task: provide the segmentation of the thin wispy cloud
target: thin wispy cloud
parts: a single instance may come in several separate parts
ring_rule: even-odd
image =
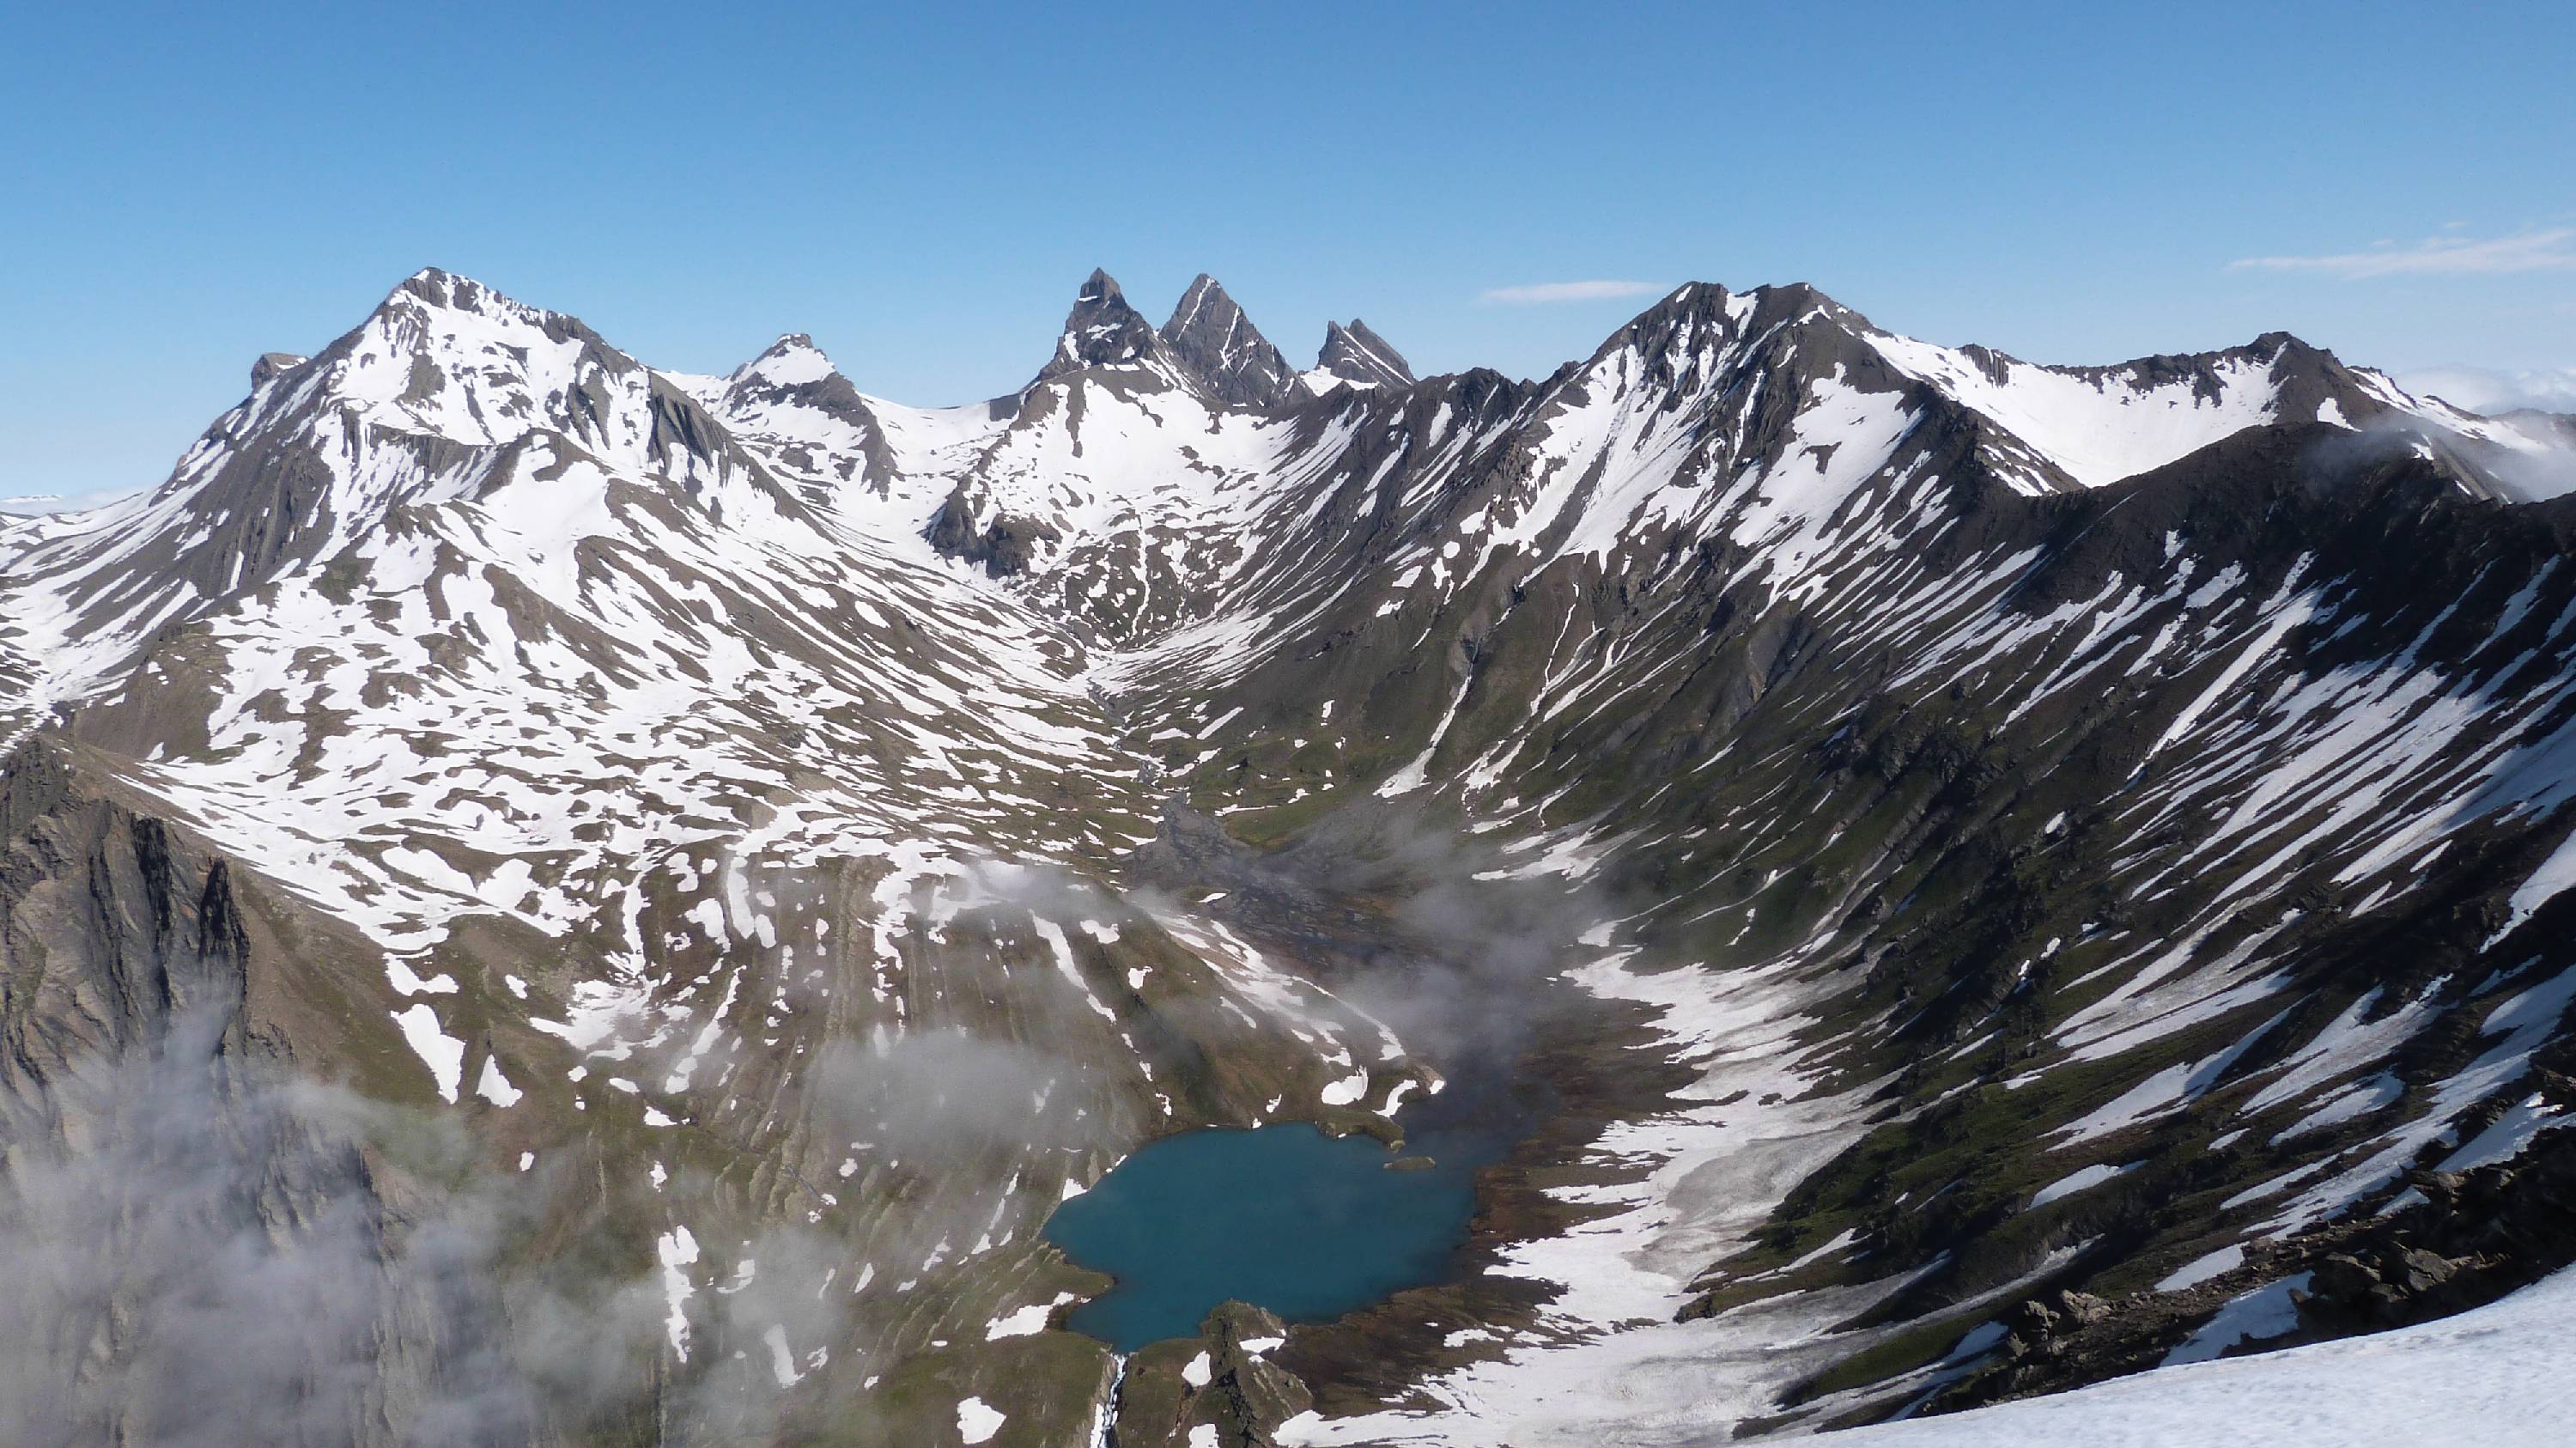
[[[1592,279],[1495,288],[1480,293],[1480,301],[1491,304],[1522,305],[1563,303],[1635,297],[1660,293],[1667,289],[1662,283],[1629,280]]]
[[[2384,242],[2359,252],[2308,256],[2267,256],[2243,258],[2231,263],[2231,269],[2316,273],[2350,280],[2399,275],[2460,275],[2576,271],[2576,228],[2556,228],[2483,239],[2448,233],[2406,245]]]

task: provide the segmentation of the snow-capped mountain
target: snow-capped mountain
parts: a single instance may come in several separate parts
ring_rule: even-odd
[[[158,490],[95,513],[0,521],[0,934],[11,1172],[55,1183],[165,1160],[169,1093],[208,1126],[167,1221],[140,1211],[120,1242],[211,1241],[241,1272],[63,1282],[22,1310],[70,1323],[149,1320],[184,1291],[275,1321],[288,1249],[321,1242],[380,1287],[357,1317],[272,1343],[248,1389],[304,1406],[295,1433],[373,1441],[767,1440],[1117,1442],[1688,1443],[2016,1397],[2193,1355],[2411,1321],[2492,1299],[2575,1256],[2564,1108],[2576,934],[2576,578],[2554,434],[2460,412],[2279,333],[2224,352],[2068,369],[1895,337],[1808,287],[1683,287],[1543,382],[1478,372],[1424,379],[1357,320],[1300,373],[1205,275],[1158,329],[1096,272],[1025,390],[947,410],[871,397],[801,335],[716,378],[656,372],[573,320],[427,270],[310,359],[275,353]],[[1260,1348],[1213,1322],[1205,1353],[1127,1362],[1052,1323],[1101,1284],[1038,1239],[1047,1212],[1152,1136],[1300,1118],[1392,1135],[1397,1103],[1498,1058],[1553,1105],[1484,1189],[1460,1279]],[[183,1407],[153,1396],[164,1345],[62,1332],[62,1382],[18,1426],[148,1437]],[[259,1081],[332,1082],[328,1107]]]

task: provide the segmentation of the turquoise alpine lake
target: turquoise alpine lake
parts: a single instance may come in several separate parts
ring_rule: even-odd
[[[1436,1133],[1419,1142],[1432,1164],[1390,1171],[1398,1156],[1367,1136],[1329,1137],[1307,1122],[1255,1128],[1197,1130],[1150,1143],[1118,1164],[1087,1192],[1062,1204],[1046,1223],[1045,1235],[1074,1262],[1115,1277],[1115,1287],[1074,1311],[1068,1325],[1126,1353],[1155,1340],[1195,1334],[1208,1311],[1229,1298],[1257,1304],[1292,1322],[1326,1321],[1445,1276],[1474,1209],[1472,1174],[1500,1145],[1470,1133]]]

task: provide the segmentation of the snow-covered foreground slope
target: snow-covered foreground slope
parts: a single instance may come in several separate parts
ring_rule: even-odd
[[[1831,1434],[1832,1444],[2000,1448],[2080,1442],[2112,1448],[2164,1448],[2168,1445],[2336,1444],[2356,1448],[2413,1448],[2431,1441],[2544,1448],[2565,1442],[2576,1415],[2576,1376],[2566,1369],[2576,1349],[2576,1273],[2563,1271],[2498,1302],[2426,1325],[2237,1359],[2191,1364],[2043,1398],[2010,1403],[1953,1416]]]
[[[361,1381],[400,1356],[426,1403],[516,1404],[462,1436],[574,1442],[646,1411],[676,1439],[771,1440],[859,1422],[884,1441],[944,1442],[968,1422],[997,1443],[1184,1442],[1199,1429],[1314,1442],[1673,1444],[1979,1401],[2158,1360],[2231,1304],[2342,1255],[2429,1251],[2488,1296],[2541,1267],[2463,1226],[2527,1212],[2567,1102],[2576,563],[2556,512],[2500,506],[2488,428],[2285,337],[2202,357],[2061,370],[1892,338],[1808,288],[1683,288],[1547,381],[1422,379],[1357,323],[1302,375],[1205,279],[1159,329],[1095,276],[1038,378],[990,404],[924,411],[870,397],[797,336],[721,378],[658,373],[568,319],[429,271],[313,359],[276,361],[152,496],[91,515],[0,522],[0,816],[13,832],[11,967],[51,984],[0,1003],[0,1026],[53,1065],[13,1086],[45,1141],[83,1052],[150,1053],[128,950],[239,887],[266,921],[239,950],[210,925],[187,948],[240,978],[233,1042],[459,1138],[444,1166],[405,1173],[379,1132],[349,1194],[379,1262],[458,1194],[502,1221],[513,1328],[569,1310],[548,1283],[610,1283],[596,1399],[569,1406],[553,1366],[466,1387],[466,1320],[419,1315],[352,1348]],[[1154,1134],[1294,1118],[1385,1132],[1395,1102],[1501,1057],[1551,1106],[1487,1193],[1463,1277],[1256,1353],[1317,1398],[1293,1424],[1048,1324],[1097,1284],[1038,1240],[1046,1212]],[[2021,1304],[2070,1291],[2120,1304],[2079,1331]],[[361,1438],[426,1423],[336,1399]]]

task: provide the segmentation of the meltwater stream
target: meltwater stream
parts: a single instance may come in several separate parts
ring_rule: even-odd
[[[1061,1205],[1044,1232],[1072,1261],[1115,1277],[1115,1287],[1073,1312],[1068,1325],[1126,1352],[1161,1339],[1195,1334],[1209,1311],[1228,1298],[1251,1302],[1291,1322],[1327,1321],[1406,1289],[1443,1280],[1474,1209],[1472,1173],[1506,1149],[1509,1136],[1469,1127],[1424,1132],[1400,1157],[1366,1136],[1331,1138],[1307,1123],[1201,1130],[1153,1142],[1118,1164],[1087,1192]]]

